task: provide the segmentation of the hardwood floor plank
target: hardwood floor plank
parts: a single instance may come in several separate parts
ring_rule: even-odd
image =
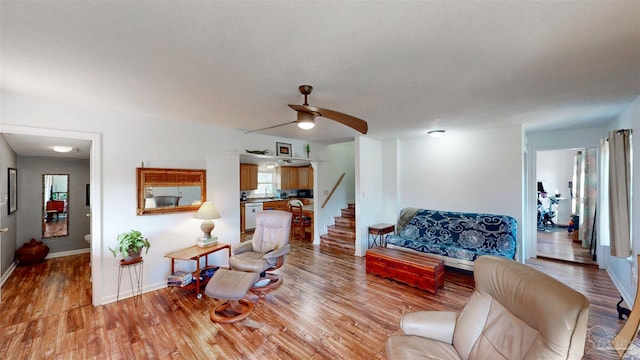
[[[43,264],[17,268],[3,288],[0,310],[0,357],[15,359],[255,359],[384,359],[384,344],[388,336],[400,332],[400,319],[405,313],[422,310],[438,310],[461,311],[475,288],[471,272],[447,268],[445,274],[445,286],[434,295],[391,280],[365,273],[365,260],[333,249],[300,242],[293,242],[291,251],[279,273],[285,281],[280,288],[262,295],[249,294],[245,297],[255,304],[254,312],[245,320],[232,324],[211,323],[208,311],[223,300],[204,297],[198,300],[193,293],[177,288],[167,288],[143,294],[136,305],[132,298],[98,307],[90,306],[88,254],[46,260]],[[591,302],[585,359],[617,359],[615,353],[607,347],[607,337],[613,337],[624,322],[617,319],[615,304],[619,299],[619,294],[605,271],[592,266],[574,266],[564,263],[537,259],[528,261],[528,265],[547,273],[586,295]]]

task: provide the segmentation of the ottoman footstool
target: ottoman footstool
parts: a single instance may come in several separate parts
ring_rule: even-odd
[[[208,283],[205,289],[205,294],[209,297],[228,300],[218,305],[210,311],[210,317],[211,321],[223,323],[232,323],[246,318],[252,311],[254,306],[252,302],[243,299],[247,292],[259,278],[259,273],[246,272],[223,269],[219,269]]]

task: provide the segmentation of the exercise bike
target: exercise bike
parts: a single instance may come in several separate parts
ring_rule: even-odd
[[[556,227],[556,225],[553,219],[557,216],[557,212],[554,210],[553,206],[558,204],[558,202],[555,198],[547,197],[545,193],[540,193],[538,197],[537,206],[537,226],[539,230],[545,230],[547,226]]]

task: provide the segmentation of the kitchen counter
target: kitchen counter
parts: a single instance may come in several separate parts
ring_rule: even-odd
[[[304,200],[313,200],[313,198],[312,198],[311,198],[290,197],[290,198],[283,199],[273,198],[256,198],[252,199],[250,198],[245,201],[240,200],[240,204],[249,203],[253,203],[262,202],[262,203],[266,202],[281,201],[287,201],[295,199],[299,199],[303,201],[304,203]]]
[[[302,198],[292,197],[287,199],[267,198],[251,198],[244,201],[240,201],[240,229],[241,233],[245,233],[246,212],[245,209],[246,205],[251,204],[263,204],[263,210],[273,210],[290,211],[288,204],[290,200],[297,199],[301,200],[303,203],[303,211],[311,214],[307,215],[313,215],[313,198]]]

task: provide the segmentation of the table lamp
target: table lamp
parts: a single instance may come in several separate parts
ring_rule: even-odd
[[[211,238],[211,231],[215,228],[214,222],[211,220],[221,218],[215,206],[212,202],[204,202],[200,207],[194,216],[195,219],[200,219],[204,220],[200,227],[204,234],[204,238],[207,239]]]

